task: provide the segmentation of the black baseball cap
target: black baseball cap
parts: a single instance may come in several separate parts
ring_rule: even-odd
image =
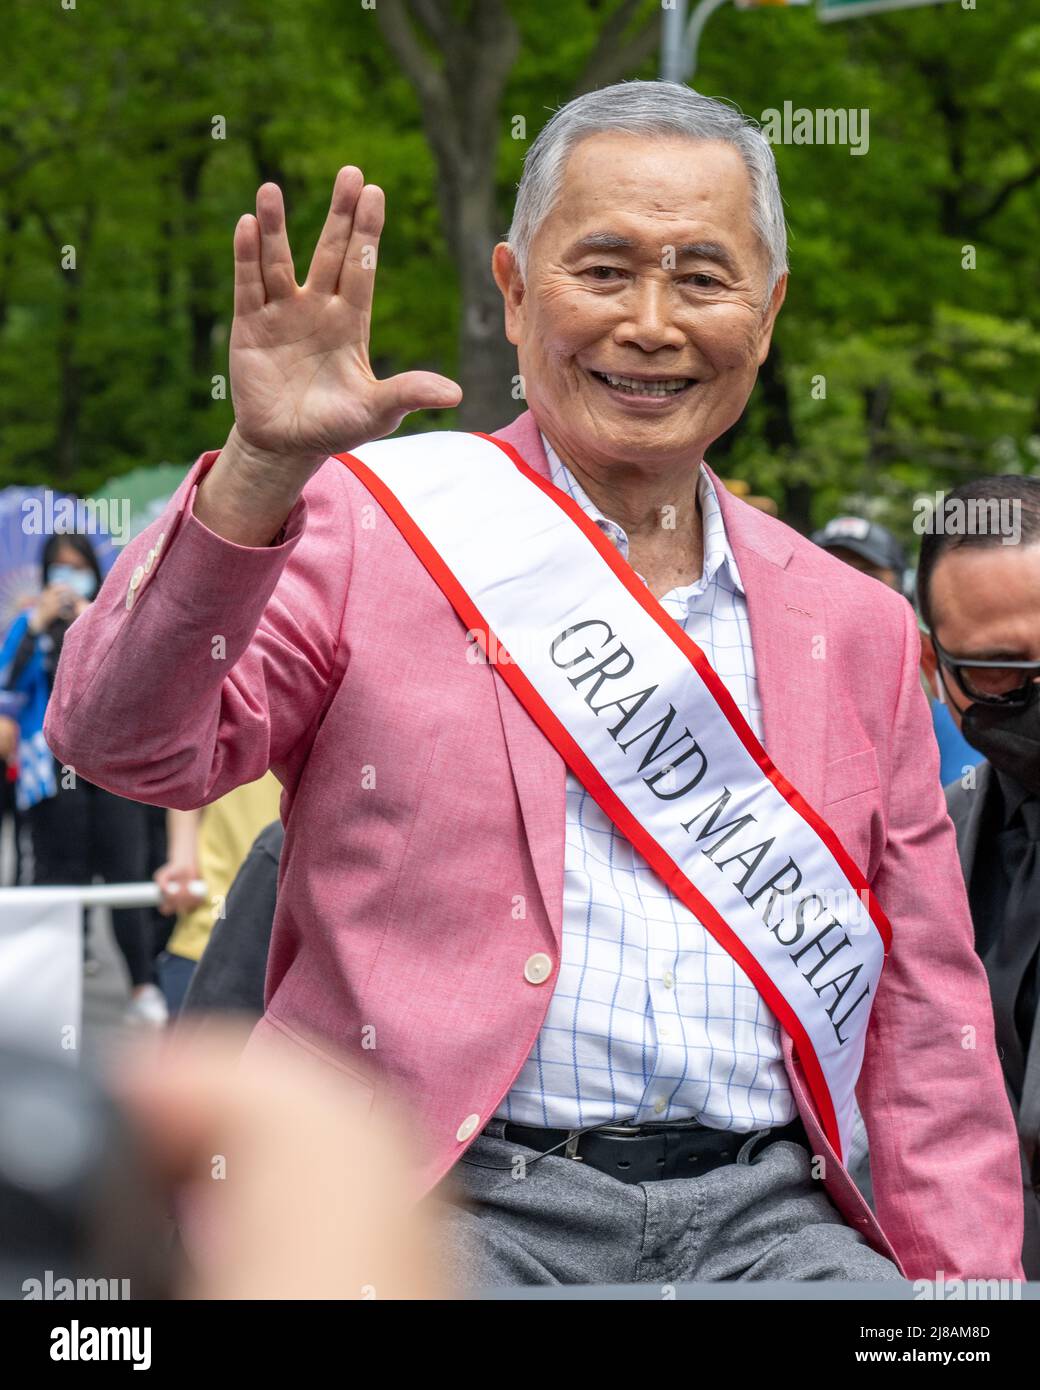
[[[841,516],[831,520],[821,529],[812,534],[811,541],[825,549],[841,548],[850,551],[875,566],[896,571],[900,576],[907,567],[907,557],[901,544],[893,533],[880,524],[856,516]]]

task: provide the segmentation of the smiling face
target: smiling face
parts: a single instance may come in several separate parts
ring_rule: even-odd
[[[768,350],[773,323],[784,297],[786,276],[768,297],[768,262],[752,223],[752,189],[746,166],[737,149],[723,142],[640,137],[612,132],[586,137],[569,154],[559,199],[532,239],[526,286],[505,242],[494,248],[494,271],[506,304],[506,332],[516,347],[528,404],[558,451],[590,471],[613,473],[619,466],[654,472],[694,460],[740,416]]]

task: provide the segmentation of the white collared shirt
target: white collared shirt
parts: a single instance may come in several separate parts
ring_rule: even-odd
[[[797,1113],[783,1062],[778,1022],[742,969],[670,891],[569,770],[566,779],[566,829],[562,958],[549,1009],[534,1048],[495,1114],[519,1123],[552,1128],[576,1128],[614,1120],[648,1121],[693,1118],[718,1128],[744,1132],[787,1123]],[[703,573],[695,583],[672,590],[658,601],[705,653],[760,739],[762,723],[744,589],[727,537],[714,487],[701,466],[698,491],[703,521]],[[601,514],[542,434],[554,484],[570,494],[628,558],[628,537],[621,526]]]

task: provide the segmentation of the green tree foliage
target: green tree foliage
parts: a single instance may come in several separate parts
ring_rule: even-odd
[[[422,93],[393,53],[371,6],[329,0],[183,0],[171,7],[140,0],[11,0],[4,13],[9,70],[0,102],[0,482],[43,481],[82,493],[141,463],[188,462],[224,439],[232,418],[224,380],[231,305],[231,231],[265,177],[282,184],[302,275],[340,163],[355,162],[386,189],[388,206],[372,338],[378,373],[423,366],[455,375],[459,362],[460,282],[437,191],[445,173],[424,131]],[[807,526],[848,505],[864,506],[908,535],[912,497],[988,471],[1034,471],[1040,464],[1040,339],[1031,314],[1040,272],[1037,224],[1040,211],[1040,0],[1016,0],[1015,6],[950,4],[822,27],[809,9],[721,10],[706,27],[695,85],[760,117],[770,108],[868,108],[870,151],[859,157],[840,145],[777,145],[791,232],[791,282],[772,354],[745,418],[713,450],[713,463],[776,497],[790,519]],[[551,110],[591,84],[655,74],[660,7],[652,0],[503,0],[521,40],[488,141],[496,149],[493,200],[504,233],[525,150]],[[436,65],[438,16],[462,25],[485,0],[406,0],[423,52]],[[451,417],[409,420],[407,428],[451,427]]]

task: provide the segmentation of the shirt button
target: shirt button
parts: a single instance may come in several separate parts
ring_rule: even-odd
[[[662,978],[662,982],[666,988],[671,989],[674,984],[674,974],[670,971],[666,971]]]
[[[457,1141],[462,1142],[466,1141],[475,1131],[480,1121],[479,1115],[474,1113],[466,1117],[456,1132],[456,1137]]]
[[[527,981],[533,984],[539,984],[545,981],[552,972],[552,960],[547,954],[539,952],[529,957],[524,966],[524,976]]]
[[[662,1114],[667,1107],[667,1101],[663,1099],[659,1099],[653,1103],[654,1105],[653,1109],[656,1114]]]

